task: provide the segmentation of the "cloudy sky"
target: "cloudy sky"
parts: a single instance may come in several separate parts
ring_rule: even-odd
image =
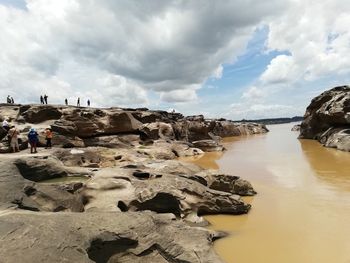
[[[255,0],[198,1],[178,0],[171,1],[159,0],[145,1],[119,0],[0,0],[0,96],[5,100],[7,95],[13,96],[16,102],[25,103],[37,102],[40,94],[47,94],[51,103],[62,103],[66,96],[72,104],[79,96],[84,102],[89,98],[94,106],[125,106],[167,110],[173,108],[185,114],[203,114],[209,117],[225,117],[231,119],[275,117],[289,117],[303,114],[311,99],[323,91],[337,85],[350,84],[350,6],[347,0],[271,0],[267,1]]]

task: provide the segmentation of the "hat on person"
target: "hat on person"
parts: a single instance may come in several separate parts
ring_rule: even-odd
[[[35,128],[31,128],[30,131],[33,132],[35,131]]]

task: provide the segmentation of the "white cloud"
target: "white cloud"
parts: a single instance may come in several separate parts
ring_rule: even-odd
[[[1,58],[0,63],[1,71],[0,96],[6,96],[9,92],[14,93],[23,101],[34,101],[42,93],[47,92],[54,102],[61,102],[65,96],[73,97],[84,95],[95,98],[99,104],[112,103],[131,104],[146,101],[147,91],[152,90],[160,93],[163,100],[170,101],[190,101],[197,98],[193,86],[199,86],[208,78],[212,76],[220,78],[222,74],[222,63],[233,61],[243,51],[254,30],[264,19],[279,12],[285,8],[286,4],[278,0],[264,1],[238,1],[234,0],[222,2],[204,1],[164,1],[158,0],[150,2],[102,0],[26,0],[27,8],[22,10],[0,4],[0,25],[2,32],[0,36]],[[95,79],[109,79],[111,84],[106,88],[106,83]],[[116,79],[124,79],[120,86],[116,85]],[[26,95],[18,92],[25,89]],[[104,98],[101,94],[111,96]]]
[[[291,82],[297,80],[314,80],[330,75],[339,76],[350,73],[350,32],[348,28],[350,24],[350,6],[347,0],[327,0],[323,1],[307,0],[296,0],[289,10],[282,16],[274,18],[269,24],[269,35],[267,45],[270,50],[288,51],[290,56],[279,56],[272,60],[269,66],[262,76],[260,80],[270,82]]]
[[[255,86],[253,86],[248,89],[248,90],[243,93],[242,98],[250,101],[256,101],[264,97],[265,95],[263,91],[259,89]]]
[[[175,90],[167,92],[162,92],[160,98],[161,96],[161,100],[165,102],[176,103],[189,102],[197,100],[197,96],[196,91],[195,89],[186,89],[182,90]]]
[[[293,56],[285,55],[279,55],[272,60],[265,71],[260,78],[261,81],[264,85],[269,84],[279,84],[290,83],[299,80],[300,68],[295,62]]]

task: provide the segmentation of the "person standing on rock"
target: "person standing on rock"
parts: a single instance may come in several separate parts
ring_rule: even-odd
[[[34,128],[31,128],[28,134],[28,138],[30,146],[30,149],[31,153],[37,153],[37,149],[36,149],[38,141],[39,141],[38,136],[38,134]]]
[[[80,98],[78,96],[77,103],[77,107],[80,107]]]
[[[40,97],[40,103],[43,104],[44,104],[44,99],[42,95]]]
[[[12,97],[9,99],[11,100],[11,104],[14,104],[14,98]]]
[[[10,104],[11,103],[11,99],[9,94],[7,97],[7,103]]]
[[[9,138],[10,146],[11,147],[13,152],[19,152],[18,135],[20,134],[18,130],[17,130],[15,126],[12,126],[8,133]]]
[[[88,98],[87,102],[87,106],[90,107],[90,100]]]
[[[47,102],[48,97],[45,93],[44,98],[45,105],[46,104],[48,104],[48,100]]]
[[[66,97],[65,101],[65,105],[68,106],[68,99]]]
[[[49,149],[47,148],[51,149],[52,145],[52,140],[53,134],[51,128],[47,128],[45,131],[45,133],[46,147],[44,148]]]

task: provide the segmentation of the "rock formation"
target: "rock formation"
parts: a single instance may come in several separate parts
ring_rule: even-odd
[[[224,120],[207,120],[202,116],[185,117],[181,114],[143,109],[125,109],[117,108],[101,109],[40,105],[0,105],[0,120],[7,119],[19,129],[22,149],[27,147],[26,134],[31,127],[36,128],[40,135],[39,147],[45,144],[43,130],[49,126],[54,130],[53,149],[40,149],[38,154],[32,155],[27,152],[0,155],[0,262],[153,262],[221,262],[210,244],[224,234],[200,227],[207,224],[202,215],[223,213],[236,214],[248,213],[250,207],[240,197],[257,194],[250,183],[236,176],[203,169],[195,165],[178,161],[178,157],[199,155],[206,151],[222,151],[221,137],[267,132],[263,125],[245,123],[239,124]],[[0,152],[7,153],[8,146],[5,132],[1,131]]]
[[[350,151],[350,86],[340,86],[325,92],[313,99],[307,108],[305,113],[304,120],[301,125],[300,134],[299,138],[304,139],[313,139],[317,140],[325,146],[339,149],[345,151]]]
[[[298,125],[294,125],[291,130],[292,131],[300,131],[301,127],[301,124],[296,124]]]

